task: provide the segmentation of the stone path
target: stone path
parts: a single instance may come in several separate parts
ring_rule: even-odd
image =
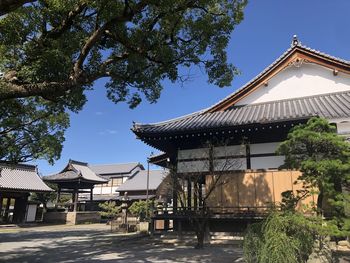
[[[201,250],[197,250],[188,246],[176,246],[159,242],[157,238],[143,237],[133,235],[126,235],[110,234],[108,226],[97,224],[99,225],[67,226],[49,226],[15,229],[0,229],[0,262],[65,262],[177,262],[184,262],[188,263],[197,262],[243,262],[242,258],[242,249],[237,246],[229,245],[211,245]]]

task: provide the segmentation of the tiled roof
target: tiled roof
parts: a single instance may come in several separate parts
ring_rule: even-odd
[[[174,120],[155,124],[144,125],[134,124],[133,131],[140,136],[144,136],[161,133],[163,134],[181,132],[197,131],[205,129],[220,128],[259,123],[268,123],[309,118],[313,116],[323,117],[329,119],[341,118],[350,116],[350,91],[342,92],[306,97],[289,99],[234,107],[225,111],[221,111],[210,113],[204,113],[202,112]]]
[[[81,179],[97,183],[105,183],[109,181],[105,179],[98,175],[93,171],[89,168],[88,164],[86,163],[70,160],[69,163],[64,170],[57,174],[46,176],[42,179],[49,182],[66,181],[73,181],[79,179]]]
[[[13,165],[0,163],[0,191],[2,189],[19,191],[34,192],[48,192],[53,190],[44,183],[38,174],[35,166],[29,165]]]
[[[162,122],[151,124],[144,124],[134,123],[132,130],[138,135],[146,133],[169,132],[187,130],[195,130],[199,128],[214,127],[218,125],[238,125],[261,120],[264,118],[259,118],[259,113],[263,114],[261,111],[264,106],[260,107],[256,105],[246,106],[240,110],[236,109],[230,111],[226,110],[225,112],[215,112],[215,109],[221,105],[228,102],[233,98],[249,88],[257,81],[267,75],[277,67],[281,63],[295,52],[297,51],[307,53],[317,57],[319,57],[347,68],[348,70],[350,67],[350,61],[338,58],[317,50],[304,46],[294,35],[291,47],[288,49],[278,58],[258,75],[243,86],[228,96],[211,106],[202,110],[183,116]],[[304,114],[310,113],[314,115],[317,110],[306,110]],[[246,114],[252,115],[253,113],[257,113],[251,121],[249,119]],[[272,105],[272,109],[276,106],[275,102],[263,104],[267,106]],[[267,120],[277,118],[273,115],[277,113],[273,112],[270,113],[274,116],[268,116]],[[331,115],[327,113],[324,115],[315,114],[318,116],[325,116]],[[291,116],[297,118],[299,114],[297,113]],[[300,99],[293,99],[293,101],[297,101]],[[225,120],[220,120],[221,117]],[[291,109],[294,107],[292,104]],[[269,114],[265,113],[264,116]]]
[[[119,187],[118,187],[116,191],[118,192],[123,191],[135,191],[146,190],[147,188],[147,170],[144,170],[140,171],[135,175]],[[163,180],[168,174],[169,173],[163,170],[150,170],[149,173],[149,190],[157,190],[157,189]]]
[[[103,175],[116,174],[128,174],[132,172],[135,168],[139,166],[143,168],[142,165],[136,162],[132,162],[133,163],[108,164],[98,165],[89,165],[90,168],[97,174]]]

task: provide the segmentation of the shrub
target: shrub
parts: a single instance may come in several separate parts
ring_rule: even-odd
[[[247,230],[244,241],[244,258],[247,263],[273,263],[277,262],[294,263],[306,262],[312,251],[315,235],[313,230],[310,225],[308,220],[301,215],[296,213],[282,213],[274,212],[263,222],[251,225]]]

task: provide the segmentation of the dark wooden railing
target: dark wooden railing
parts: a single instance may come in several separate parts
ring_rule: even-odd
[[[207,216],[215,218],[216,217],[262,217],[267,216],[269,212],[273,209],[278,209],[277,207],[265,206],[258,206],[254,207],[246,206],[235,207],[231,206],[232,207],[224,207],[218,206],[216,207],[213,206],[209,207],[196,207],[198,208],[190,207],[179,207],[174,211],[173,207],[164,207],[163,209],[159,209],[155,211],[154,218],[176,218],[180,217],[203,216]],[[205,211],[202,210],[205,209]]]

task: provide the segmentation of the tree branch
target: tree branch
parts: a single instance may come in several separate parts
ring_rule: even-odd
[[[78,83],[73,81],[59,82],[50,82],[27,84],[21,84],[23,85],[2,81],[0,83],[0,102],[8,99],[21,98],[33,96],[40,96],[46,98],[52,97],[54,95],[64,95],[66,91],[77,87]]]
[[[106,30],[114,24],[124,22],[131,21],[134,15],[142,11],[144,7],[145,7],[149,4],[150,0],[144,0],[146,1],[141,1],[132,8],[129,5],[129,11],[127,12],[125,7],[123,14],[115,17],[107,22],[95,31],[90,36],[82,48],[78,58],[74,65],[73,70],[73,74],[72,79],[78,79],[83,71],[83,65],[85,60],[93,46],[100,40]],[[128,1],[124,2],[128,5]]]
[[[47,39],[48,38],[56,39],[58,38],[73,25],[73,22],[77,15],[78,15],[86,8],[87,4],[85,3],[81,3],[74,8],[74,10],[70,11],[67,16],[58,27],[56,27],[49,31],[44,34],[43,35],[43,40]]]

